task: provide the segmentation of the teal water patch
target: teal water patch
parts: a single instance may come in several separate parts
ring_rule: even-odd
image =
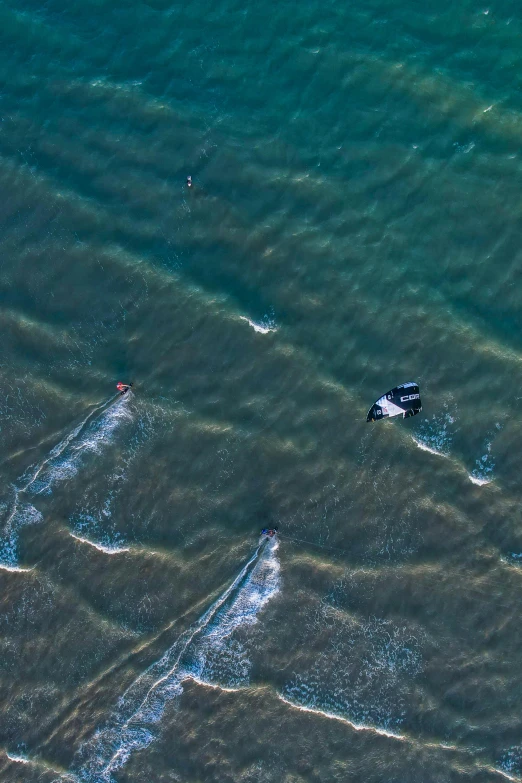
[[[82,634],[71,634],[65,609],[62,628],[39,629],[42,655],[27,675],[7,673],[0,702],[18,713],[28,736],[13,737],[1,710],[6,743],[29,759],[46,756],[92,780],[182,777],[212,781],[255,779],[256,763],[269,783],[315,775],[327,781],[421,780],[430,767],[424,755],[385,754],[382,734],[423,734],[481,749],[481,771],[447,758],[433,776],[460,783],[474,774],[492,776],[499,757],[506,774],[519,775],[517,706],[506,702],[516,690],[522,663],[517,629],[508,618],[519,616],[519,569],[502,567],[506,616],[483,584],[492,529],[502,537],[487,568],[498,566],[498,551],[517,566],[519,487],[519,393],[522,377],[520,239],[522,100],[519,88],[521,18],[514,0],[479,7],[467,1],[428,7],[415,2],[296,3],[142,3],[0,1],[0,180],[7,195],[0,207],[1,300],[0,393],[1,470],[0,557],[5,617],[15,597],[25,550],[69,608],[86,601],[103,640],[121,601],[162,608],[135,632],[143,637],[205,600],[210,585],[227,584],[257,531],[277,523],[295,582],[279,595],[299,598],[280,623],[269,626],[256,655],[244,640],[266,597],[275,595],[275,572],[252,563],[220,607],[203,616],[189,645],[184,638],[134,683],[118,705],[120,657],[97,650],[92,683],[79,679],[48,701],[42,717],[36,696],[73,660],[83,665]],[[174,771],[151,743],[169,724],[168,699],[180,696],[186,678],[242,691],[198,747],[187,737],[187,766]],[[289,703],[308,711],[318,757],[304,741],[289,749],[268,701],[234,723],[240,697],[248,707],[252,671]],[[420,382],[424,408],[420,416],[369,430],[364,415],[380,391],[413,377]],[[346,591],[364,607],[356,621],[337,604],[310,615],[323,574],[338,567],[386,577]],[[337,741],[320,724],[320,712],[372,729],[361,743]],[[118,379],[135,381],[135,396],[94,411]],[[202,732],[210,699],[206,690],[198,706],[177,702],[181,726],[192,710]],[[253,736],[278,735],[258,750],[259,762],[240,758],[253,744]],[[31,650],[32,624],[13,630],[17,649]],[[102,668],[108,701],[89,719]],[[425,677],[433,690],[416,700]]]

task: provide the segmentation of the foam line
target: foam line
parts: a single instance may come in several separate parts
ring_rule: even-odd
[[[292,708],[301,711],[316,714],[331,720],[336,720],[345,723],[358,732],[367,731],[403,742],[408,742],[409,738],[407,736],[388,731],[371,725],[357,724],[346,717],[339,714],[326,711],[319,708],[302,705],[292,701],[279,692],[276,692],[277,697],[283,702]]]
[[[33,766],[45,772],[53,774],[58,776],[58,779],[64,783],[79,783],[78,779],[74,774],[55,768],[45,761],[41,760],[34,760],[22,755],[11,753],[4,751],[7,759],[14,763]],[[55,783],[57,779],[55,778]]]
[[[13,755],[8,752],[6,752],[6,756],[9,760],[17,763],[26,764],[31,764],[30,760],[22,756],[19,756]]]
[[[88,545],[106,554],[111,555],[128,552],[130,551],[130,547],[113,547],[105,546],[99,543],[96,543],[86,538],[77,535],[69,531],[69,535],[73,538],[80,542]]]
[[[276,692],[277,697],[284,703],[293,709],[317,715],[330,720],[335,720],[348,725],[357,732],[367,731],[382,736],[401,742],[421,746],[425,748],[429,748],[453,751],[462,754],[473,756],[475,752],[470,748],[460,747],[446,743],[430,742],[423,742],[407,735],[399,734],[382,729],[371,725],[357,724],[346,717],[342,715],[326,711],[316,707],[311,707],[294,702],[279,692]],[[487,764],[480,764],[480,762],[475,762],[477,768],[503,777],[513,783],[521,783],[522,778],[514,776],[503,770]]]
[[[471,474],[467,474],[470,481],[476,485],[481,486],[487,485],[491,483],[492,483],[492,479],[488,479],[483,477],[475,476]]]
[[[522,779],[519,777],[514,776],[503,770],[495,767],[491,767],[487,766],[486,770],[493,774],[497,774],[514,783],[519,783]]]
[[[412,439],[417,446],[422,450],[430,453],[434,455],[442,457],[447,458],[447,455],[427,445],[421,441],[416,438],[412,436]]]
[[[264,334],[277,331],[276,327],[272,324],[269,323],[265,324],[253,321],[247,317],[243,316],[239,316],[240,320],[246,321],[255,331],[259,333]]]
[[[0,570],[2,570],[10,572],[30,572],[34,570],[34,567],[26,567],[12,566],[0,563]]]

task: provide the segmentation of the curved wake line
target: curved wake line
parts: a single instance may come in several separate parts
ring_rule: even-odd
[[[147,668],[123,693],[112,716],[106,725],[95,732],[94,736],[79,749],[76,769],[79,780],[91,783],[111,783],[113,773],[125,765],[134,751],[148,747],[155,738],[151,728],[161,720],[168,702],[182,694],[184,681],[192,680],[202,685],[228,690],[228,686],[221,683],[219,665],[231,663],[240,670],[230,690],[237,690],[246,679],[246,666],[249,662],[237,657],[237,650],[231,637],[236,629],[256,623],[258,613],[279,589],[279,563],[275,555],[278,545],[276,540],[263,540],[257,547],[254,553],[233,581],[193,626],[185,631],[160,659]]]
[[[99,451],[100,444],[108,440],[122,419],[128,419],[130,415],[123,400],[118,405],[114,404],[120,397],[112,397],[94,407],[85,418],[68,433],[58,444],[54,446],[43,460],[35,466],[29,467],[17,480],[18,485],[12,485],[14,495],[9,513],[3,523],[3,530],[0,539],[0,559],[2,567],[15,568],[17,563],[18,533],[23,526],[38,524],[43,521],[43,516],[30,502],[21,500],[21,495],[28,494],[35,496],[50,493],[54,482],[66,480],[77,474],[79,467],[79,461],[85,453]]]
[[[51,450],[48,456],[38,465],[32,478],[28,481],[26,485],[18,489],[18,494],[26,491],[36,480],[45,466],[53,459],[59,457],[71,442],[79,435],[82,430],[94,415],[95,413],[108,406],[114,399],[112,396],[111,399],[100,404],[91,410],[82,422],[75,428],[58,444]]]

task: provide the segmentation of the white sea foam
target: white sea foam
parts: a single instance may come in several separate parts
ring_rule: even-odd
[[[491,772],[491,773],[496,774],[514,783],[520,783],[522,779],[520,776],[514,776],[510,774],[504,770],[500,768],[492,767],[485,768]]]
[[[277,693],[278,698],[283,702],[292,708],[300,711],[314,714],[330,720],[336,720],[348,725],[357,732],[368,732],[372,733],[402,742],[409,743],[413,745],[421,745],[426,748],[431,748],[451,751],[468,755],[474,755],[473,749],[445,743],[441,742],[423,742],[407,735],[387,731],[371,725],[359,724],[352,721],[340,714],[329,712],[320,708],[304,706],[294,702],[280,693]],[[477,767],[494,775],[498,775],[514,783],[521,783],[521,777],[510,774],[512,767],[502,768],[478,764]]]
[[[111,555],[128,552],[130,551],[130,547],[122,547],[106,545],[92,541],[86,538],[77,535],[69,531],[70,536],[76,540],[80,542],[88,545],[103,553]]]
[[[430,419],[426,418],[420,423],[417,434],[412,437],[417,446],[423,450],[438,456],[448,456],[451,446],[453,438],[453,426],[456,420],[456,416],[455,412],[451,413],[446,403],[442,412],[432,416]]]
[[[469,479],[475,484],[480,486],[488,484],[493,481],[493,473],[495,466],[495,464],[492,453],[492,441],[490,437],[486,438],[484,445],[484,453],[475,463],[476,466],[469,475]],[[496,429],[501,430],[501,425],[497,422]]]
[[[232,637],[235,631],[255,624],[260,611],[279,589],[279,563],[276,555],[277,541],[273,540],[261,543],[233,582],[192,627],[185,631],[163,656],[136,679],[120,698],[111,719],[80,750],[78,757],[78,778],[86,783],[111,783],[113,773],[124,766],[133,752],[146,747],[155,739],[154,727],[161,719],[169,701],[181,695],[184,681],[191,679],[203,684],[222,687],[231,690],[245,685],[248,681],[249,664],[238,641]]]
[[[514,745],[504,752],[504,753],[500,760],[499,766],[493,769],[492,771],[505,777],[506,779],[519,782],[522,771],[522,746],[518,745]]]
[[[416,438],[413,435],[412,438],[416,445],[422,450],[438,456],[446,457],[447,455],[429,446]]]
[[[129,394],[108,408],[106,403],[96,407],[70,433],[51,449],[47,457],[38,464],[27,469],[12,488],[13,496],[10,504],[4,504],[5,517],[3,523],[3,530],[0,536],[0,563],[5,566],[16,567],[18,559],[18,541],[20,529],[25,526],[37,524],[43,522],[43,515],[32,503],[22,500],[22,496],[35,496],[51,493],[55,484],[72,478],[78,471],[84,458],[90,453],[99,453],[103,445],[111,440],[116,429],[122,422],[132,420],[132,415],[129,408]]]
[[[492,483],[493,479],[491,478],[482,477],[472,474],[468,474],[468,477],[471,482],[477,485],[482,486]]]
[[[9,760],[15,762],[23,764],[31,764],[30,760],[22,756],[11,754],[8,752],[6,752],[6,755]]]
[[[90,453],[100,453],[101,449],[110,441],[119,425],[132,419],[132,415],[128,405],[129,397],[127,395],[86,425],[84,424],[74,430],[74,435],[68,437],[54,449],[42,465],[45,469],[39,468],[37,473],[27,486],[22,489],[26,492],[30,490],[32,494],[50,494],[55,483],[70,479],[77,473],[85,456]]]
[[[128,546],[118,526],[118,522],[113,520],[114,509],[129,477],[130,468],[141,448],[156,430],[156,417],[149,409],[136,419],[132,434],[127,436],[124,450],[118,454],[117,463],[114,470],[98,478],[94,498],[89,486],[82,495],[77,497],[76,509],[69,519],[71,529],[76,537],[97,545],[108,553],[128,550]],[[124,518],[124,514],[114,514],[115,520]]]
[[[240,319],[247,322],[255,331],[259,333],[264,334],[277,331],[277,327],[273,319],[269,317],[265,317],[265,319],[261,322],[257,322],[250,319],[244,316],[240,316]]]
[[[339,610],[344,600],[346,586],[335,589],[311,612],[309,622],[303,624],[302,636],[295,642],[322,651],[314,657],[309,657],[306,666],[300,665],[283,687],[280,695],[293,705],[341,719],[356,728],[369,728],[383,734],[400,735],[399,727],[405,718],[412,680],[422,669],[421,647],[418,638],[419,628],[413,634],[406,625],[399,625],[389,620],[372,617],[365,621]]]
[[[4,565],[5,564],[0,563],[0,570],[2,570],[10,572],[29,572],[33,570],[33,567],[24,567]]]
[[[12,510],[4,524],[4,529],[0,539],[0,562],[3,567],[7,567],[13,570],[18,570],[17,566],[18,556],[18,539],[20,529],[25,526],[38,524],[43,521],[43,516],[32,504],[19,502],[19,492],[15,490],[15,497],[13,503]]]
[[[281,693],[277,692],[277,696],[281,701],[295,709],[302,711],[319,715],[328,719],[340,721],[348,725],[357,731],[367,731],[372,733],[402,741],[406,741],[409,739],[404,735],[386,730],[375,726],[356,723],[345,716],[341,714],[327,711],[318,707],[314,707],[303,705],[293,701]]]

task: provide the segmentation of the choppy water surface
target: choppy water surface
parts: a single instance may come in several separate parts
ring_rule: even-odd
[[[521,12],[517,4],[379,2],[331,3],[72,3],[0,0],[0,260],[0,780],[28,783],[135,783],[149,780],[222,783],[522,781],[522,551],[520,467],[522,376],[522,290],[520,238],[522,177]],[[365,424],[366,410],[387,388],[412,379],[421,385],[424,409],[414,420]],[[113,394],[116,380],[133,380],[133,391],[121,399]],[[278,541],[259,541],[261,527],[278,525]]]

